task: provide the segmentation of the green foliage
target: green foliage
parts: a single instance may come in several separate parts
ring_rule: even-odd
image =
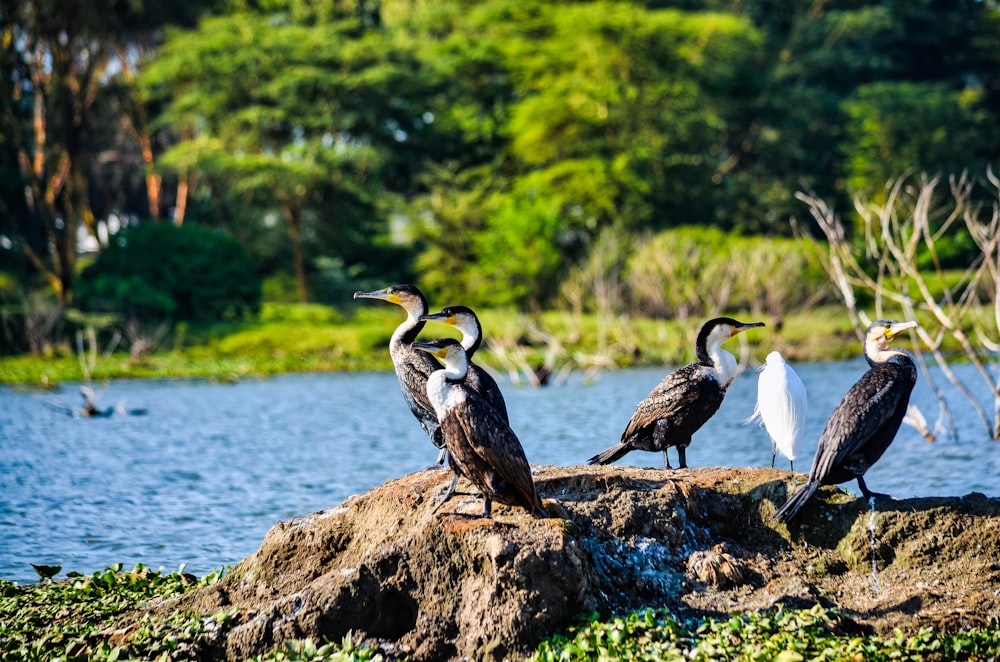
[[[995,625],[989,628],[946,635],[925,627],[916,634],[906,634],[898,630],[888,637],[862,636],[854,626],[838,612],[817,605],[807,610],[786,610],[780,606],[772,611],[737,614],[728,619],[706,619],[699,622],[681,622],[667,610],[647,610],[604,621],[593,615],[585,622],[542,643],[530,659],[534,662],[571,662],[579,660],[726,660],[733,661],[776,660],[782,662],[800,662],[804,660],[862,660],[875,661],[904,660],[951,660],[988,659],[1000,653],[1000,627]]]
[[[382,662],[383,657],[368,647],[355,645],[349,633],[343,639],[340,644],[328,643],[318,646],[310,639],[286,642],[283,646],[265,655],[249,658],[246,662]]]
[[[736,237],[713,228],[679,228],[662,232],[636,244],[626,269],[624,278],[633,300],[633,309],[652,317],[702,317],[732,310],[750,310],[756,313],[766,313],[780,317],[800,307],[833,299],[827,278],[816,257],[816,248],[810,240],[751,237]]]
[[[238,318],[257,313],[260,305],[260,283],[242,247],[226,235],[193,225],[179,227],[163,223],[144,223],[126,228],[113,237],[111,245],[81,274],[77,302],[81,308],[94,311],[112,311],[140,321],[171,320],[189,320],[202,321]]]
[[[909,171],[925,172],[931,175],[942,173],[984,172],[988,158],[981,147],[983,141],[1000,138],[983,109],[983,89],[956,89],[945,83],[892,82],[873,83],[859,87],[843,105],[850,119],[842,149],[844,153],[848,187],[852,194],[867,198],[884,189],[886,182]]]
[[[62,581],[46,579],[37,584],[22,586],[0,579],[0,661],[9,662],[49,659],[81,659],[114,661],[120,659],[141,658],[186,659],[195,656],[204,639],[205,624],[200,614],[179,612],[167,617],[144,616],[129,633],[124,642],[113,644],[108,641],[112,621],[149,600],[178,595],[192,587],[210,585],[221,577],[222,572],[214,572],[199,580],[183,571],[167,574],[138,565],[125,573],[119,564],[87,576],[72,572]],[[228,615],[220,614],[215,619],[227,619]]]

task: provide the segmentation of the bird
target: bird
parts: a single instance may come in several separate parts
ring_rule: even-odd
[[[483,368],[473,362],[473,357],[482,344],[483,335],[481,323],[475,312],[467,306],[457,305],[446,307],[436,313],[420,316],[420,321],[437,321],[456,327],[462,334],[461,344],[466,353],[468,364],[468,372],[465,379],[465,384],[489,402],[505,421],[510,422],[505,401],[499,386],[493,376]]]
[[[911,355],[904,350],[890,347],[890,342],[902,332],[917,326],[916,321],[877,320],[868,326],[863,343],[863,354],[870,368],[848,391],[833,412],[821,435],[806,483],[776,512],[772,519],[786,522],[793,518],[821,485],[833,485],[856,479],[865,498],[888,496],[869,490],[863,478],[864,474],[883,454],[894,438],[907,411],[910,395],[917,379],[917,368]]]
[[[667,452],[670,445],[677,448],[680,468],[686,468],[686,448],[691,442],[692,435],[718,410],[729,386],[735,378],[738,365],[734,356],[720,347],[722,343],[741,332],[750,328],[766,326],[763,322],[743,323],[728,317],[718,317],[705,322],[698,333],[696,344],[697,362],[684,366],[669,374],[638,404],[632,417],[621,436],[621,442],[588,459],[589,464],[610,464],[633,450],[662,451],[665,469],[671,469]]]
[[[436,465],[444,465],[446,448],[434,408],[427,396],[426,384],[428,376],[442,367],[429,353],[414,349],[412,344],[426,324],[418,319],[429,311],[427,298],[416,286],[408,284],[398,284],[374,291],[358,291],[353,294],[354,299],[365,298],[383,300],[400,306],[407,312],[407,317],[395,330],[390,340],[389,351],[405,402],[439,452]]]
[[[424,342],[414,342],[413,347],[439,359],[445,364],[443,368],[431,374],[427,381],[428,398],[433,403],[448,451],[449,462],[456,473],[466,478],[480,490],[483,501],[482,517],[489,518],[493,501],[523,507],[535,517],[548,517],[536,490],[529,465],[520,441],[509,425],[487,401],[464,383],[468,370],[467,354],[461,344],[452,337]],[[450,490],[435,507],[439,507],[452,495]]]
[[[807,392],[801,379],[778,351],[772,351],[767,356],[765,362],[759,369],[757,400],[753,414],[747,419],[746,423],[758,421],[763,424],[772,441],[772,469],[778,450],[790,461],[790,467],[794,471],[794,462],[800,451],[804,437],[807,409]]]

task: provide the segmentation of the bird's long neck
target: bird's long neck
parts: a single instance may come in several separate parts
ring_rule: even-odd
[[[723,388],[727,388],[735,378],[738,367],[738,363],[733,355],[721,347],[721,343],[710,338],[707,342],[697,344],[696,353],[700,363],[714,370],[719,382]]]
[[[865,345],[865,358],[870,366],[891,362],[901,362],[906,361],[913,362],[913,357],[908,351],[899,348],[885,347],[880,346],[874,343],[870,343]]]
[[[459,326],[462,336],[461,343],[466,352],[467,356],[471,358],[480,347],[482,342],[482,329],[477,319],[475,322],[471,322]]]
[[[468,371],[468,364],[467,360],[461,359],[449,359],[445,364],[443,371],[445,379],[450,383],[460,382],[465,379]]]
[[[422,310],[419,306],[404,307],[407,313],[407,317],[396,329],[391,340],[392,344],[406,343],[408,344],[414,342],[426,323],[418,320],[419,317],[427,313],[426,305]]]

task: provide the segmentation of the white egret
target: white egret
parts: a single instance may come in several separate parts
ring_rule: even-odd
[[[794,471],[794,462],[801,449],[805,431],[807,408],[807,394],[804,384],[798,375],[778,351],[772,351],[767,355],[765,363],[759,369],[757,399],[753,415],[745,422],[761,421],[772,441],[772,466],[773,468],[778,450],[790,461],[790,466]]]

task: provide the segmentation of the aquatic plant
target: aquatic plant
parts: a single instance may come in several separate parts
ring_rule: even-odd
[[[192,657],[187,651],[195,650],[202,642],[207,625],[225,618],[224,614],[207,619],[195,612],[178,612],[163,620],[147,616],[123,632],[116,632],[114,625],[118,618],[151,600],[177,595],[196,585],[210,585],[221,577],[222,571],[214,572],[199,580],[184,571],[183,565],[178,572],[167,574],[140,565],[124,573],[120,563],[88,576],[73,572],[68,573],[66,579],[53,582],[49,568],[36,569],[42,579],[38,584],[21,585],[0,579],[0,660],[7,661],[62,659],[115,660],[139,657],[173,659]]]
[[[529,659],[533,662],[571,662],[581,660],[654,660],[737,661],[772,660],[791,662],[807,660],[879,662],[893,660],[989,660],[1000,656],[1000,622],[985,628],[944,635],[926,627],[915,634],[897,630],[890,635],[869,636],[838,611],[818,605],[806,610],[787,610],[780,606],[773,610],[733,615],[727,619],[682,620],[669,611],[649,609],[603,620],[595,613],[587,616],[576,626],[541,643]],[[199,659],[212,647],[215,633],[226,627],[236,614],[235,608],[209,616],[194,612],[178,611],[158,616],[152,611],[135,618],[141,607],[217,581],[224,571],[213,572],[199,580],[183,570],[167,574],[139,565],[127,572],[119,564],[88,576],[70,572],[64,580],[53,581],[47,567],[40,570],[41,582],[25,586],[0,579],[0,662],[23,662],[41,660],[89,660],[111,662],[128,659],[182,660]],[[380,651],[356,643],[350,633],[339,642],[292,641],[246,662],[382,662]]]
[[[570,662],[580,660],[719,660],[736,661],[777,660],[781,662],[799,662],[805,660],[851,661],[926,660],[993,660],[1000,652],[1000,622],[988,628],[944,635],[926,627],[915,634],[907,634],[899,630],[888,636],[867,636],[836,610],[816,605],[808,610],[786,610],[780,606],[773,610],[734,615],[728,619],[704,619],[700,621],[681,621],[667,610],[647,610],[601,621],[595,613],[577,626],[542,643],[531,658],[532,662]]]

